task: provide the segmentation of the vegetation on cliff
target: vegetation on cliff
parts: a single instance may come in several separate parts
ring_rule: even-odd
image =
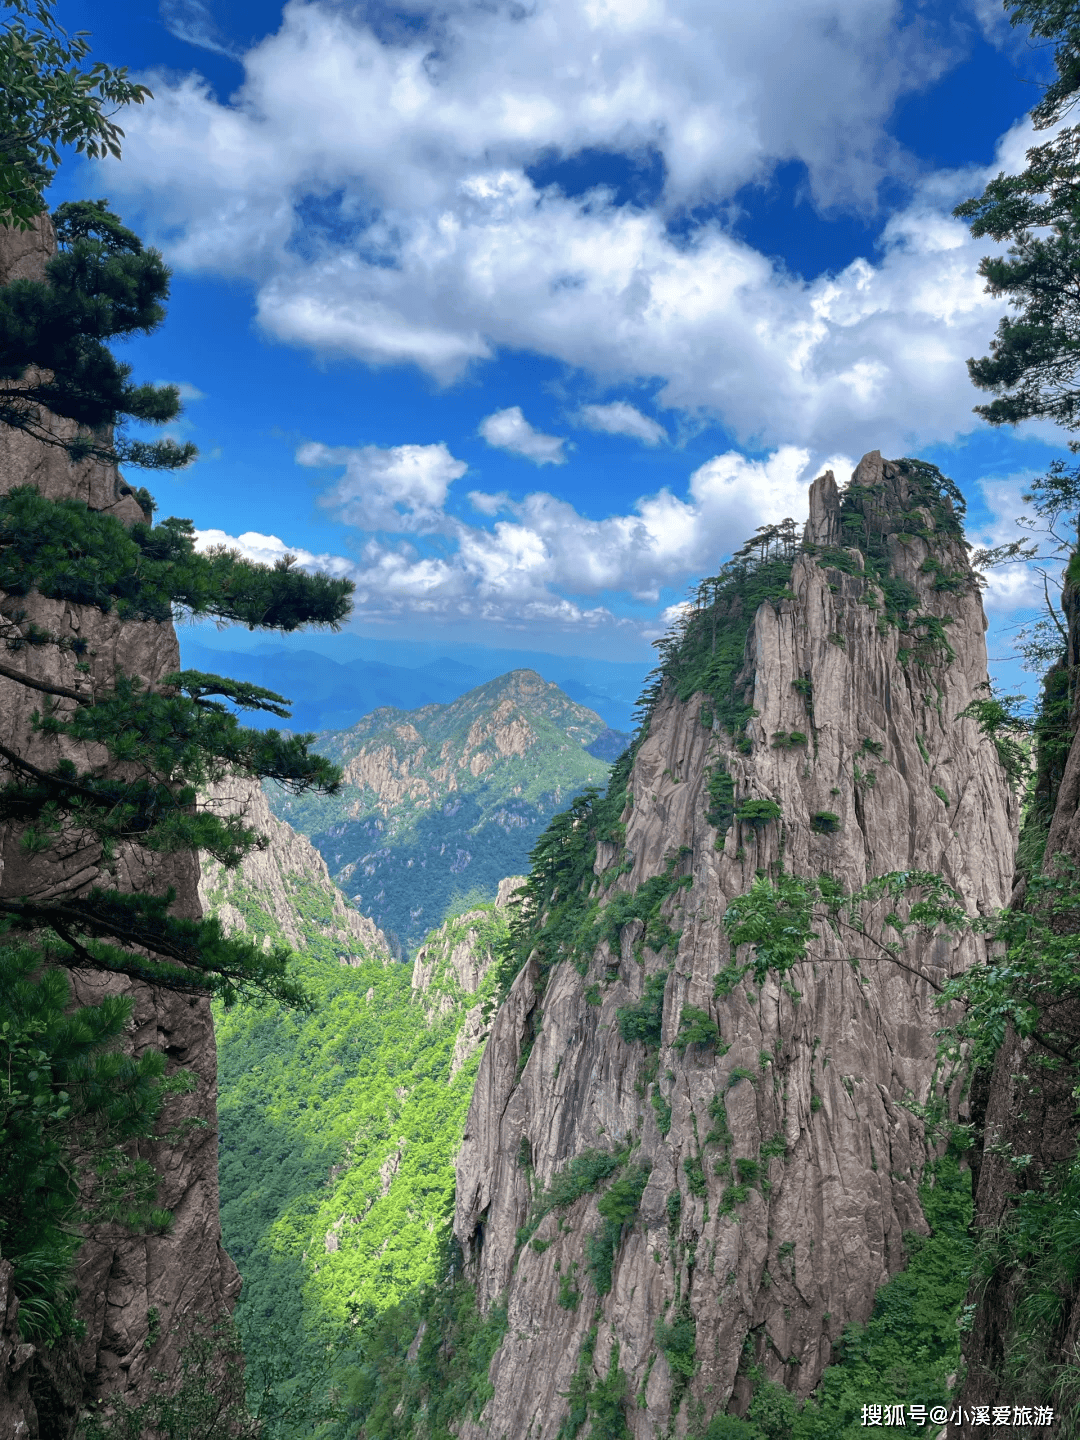
[[[225,934],[216,920],[193,920],[160,868],[172,856],[206,848],[229,867],[262,842],[255,832],[198,804],[198,790],[227,775],[274,779],[298,791],[336,786],[337,769],[307,750],[307,738],[242,728],[236,710],[288,711],[274,693],[194,671],[166,675],[155,685],[97,662],[92,625],[58,635],[40,625],[41,603],[61,600],[123,619],[168,620],[175,611],[228,615],[256,625],[338,624],[350,607],[351,584],[248,562],[233,554],[198,555],[189,521],[171,520],[152,528],[150,496],[137,496],[144,520],[128,528],[116,517],[24,485],[0,496],[0,635],[6,656],[0,670],[15,715],[27,697],[36,704],[23,730],[0,743],[0,817],[8,837],[0,912],[3,1013],[0,1042],[0,1173],[14,1183],[0,1185],[0,1253],[12,1263],[25,1330],[51,1342],[75,1330],[68,1278],[83,1224],[103,1222],[167,1230],[171,1217],[154,1206],[157,1176],[122,1145],[136,1138],[182,1139],[157,1132],[163,1100],[191,1077],[166,1077],[165,1057],[152,1048],[133,1061],[119,1052],[133,1004],[114,996],[73,1009],[63,967],[131,977],[186,994],[219,996],[228,1003],[256,991],[293,1005],[306,999],[283,947],[268,952]],[[101,202],[64,205],[55,218],[63,249],[45,281],[17,280],[0,289],[4,387],[0,423],[46,442],[46,408],[79,422],[63,445],[71,459],[116,460],[96,431],[124,415],[164,421],[178,410],[176,390],[132,387],[103,342],[160,324],[168,272]],[[137,463],[185,463],[191,451],[132,444],[127,453]],[[7,29],[0,64],[11,63],[15,31]],[[33,11],[48,23],[47,5]]]
[[[970,1181],[952,1152],[928,1170],[922,1197],[934,1234],[906,1237],[910,1266],[879,1293],[871,1322],[838,1335],[838,1363],[828,1369],[814,1398],[804,1406],[745,1361],[756,1394],[746,1420],[687,1410],[688,1434],[712,1440],[855,1435],[866,1402],[942,1405],[960,1352],[957,1322],[970,1268]],[[613,976],[627,926],[634,926],[637,959],[649,948],[660,961],[675,943],[686,856],[672,852],[663,871],[632,892],[619,886],[634,747],[615,765],[606,793],[588,790],[551,823],[532,851],[533,865],[500,957],[500,991],[505,993],[527,963],[541,994],[563,961],[585,971],[602,943],[611,946]],[[663,694],[704,694],[703,721],[723,727],[740,748],[749,748],[750,674],[745,651],[747,633],[758,604],[789,600],[794,541],[781,529],[758,537],[701,594],[661,651],[661,667],[642,703],[646,722]],[[729,905],[727,923],[734,949],[748,947],[723,981],[746,988],[772,969],[783,977],[807,955],[818,922],[847,929],[860,952],[870,941],[864,913],[890,906],[894,933],[957,922],[956,896],[933,873],[893,875],[849,897],[827,876],[800,879],[782,872],[760,877],[747,896]],[[862,550],[866,592],[882,594],[878,628],[899,630],[915,665],[948,664],[950,652],[938,617],[922,615],[916,595],[890,572],[889,536],[920,530],[958,536],[960,506],[948,482],[917,462],[900,462],[913,499],[908,515],[883,514],[880,494],[858,494],[844,507],[852,546]],[[579,1151],[544,1189],[533,1189],[532,1210],[517,1236],[516,1256],[545,1251],[553,1242],[538,1227],[548,1213],[597,1190],[601,1226],[587,1235],[583,1261],[560,1275],[557,1304],[570,1311],[603,1301],[626,1230],[633,1227],[647,1172],[629,1149]],[[583,1340],[561,1435],[627,1435],[631,1408],[646,1401],[632,1392],[617,1353],[596,1354],[600,1309]],[[670,969],[651,969],[641,1000],[617,1011],[622,1040],[645,1044],[641,1095],[654,1086],[658,1128],[665,1136],[672,1125],[672,1109],[656,1085]],[[387,1423],[411,1388],[408,1328],[367,1351],[371,1394],[383,1395],[376,1434],[419,1434],[416,1419]],[[657,1349],[672,1373],[676,1404],[685,1394],[699,1364],[694,1316],[678,1296],[657,1331]],[[731,1180],[720,1209],[733,1216],[763,1179],[762,1160],[730,1157],[731,1139],[721,1108],[707,1142],[727,1139],[722,1162]],[[674,1050],[729,1049],[707,1011],[685,1005]],[[730,775],[723,770],[709,786],[709,811],[729,824],[740,816]],[[463,1293],[457,1277],[407,1310],[418,1335],[426,1335],[436,1296]],[[682,1167],[691,1195],[708,1194],[701,1156],[690,1154]],[[945,593],[970,580],[949,573],[939,560],[930,583]],[[678,1236],[683,1196],[677,1188],[667,1197],[672,1236]],[[843,550],[819,557],[825,566],[855,568],[855,557]],[[773,823],[782,812],[747,813],[746,825]],[[352,1414],[372,1426],[376,1410],[359,1403]],[[527,1062],[533,1029],[527,1022],[518,1073]],[[477,1368],[471,1393],[483,1398],[487,1377]],[[763,1149],[762,1156],[783,1155],[783,1138],[777,1137]],[[902,958],[886,934],[878,943],[885,956]],[[736,1068],[729,1080],[757,1079],[756,1072]],[[602,878],[595,871],[600,845],[607,848]],[[604,980],[584,994],[599,1004]],[[524,1142],[518,1162],[528,1170],[532,1160]],[[812,689],[802,691],[812,725]]]
[[[129,439],[122,431],[128,420],[159,425],[175,418],[181,409],[177,386],[130,383],[131,366],[117,361],[106,342],[153,331],[164,318],[163,302],[168,296],[169,272],[157,250],[148,249],[101,200],[70,202],[59,206],[52,219],[60,252],[48,263],[45,279],[15,278],[0,290],[0,378],[6,381],[0,394],[0,423],[27,434],[43,445],[63,449],[74,462],[91,457],[108,464],[120,463],[159,469],[176,469],[189,463],[197,453],[193,444]],[[53,415],[76,422],[77,428],[58,432]]]
[[[1017,859],[1020,886],[995,935],[1000,942],[990,962],[956,981],[955,990],[968,1009],[954,1041],[971,1049],[974,1161],[979,1173],[976,1216],[978,1246],[969,1303],[966,1402],[1054,1406],[1061,1434],[1073,1434],[1080,1419],[1080,1379],[1076,1343],[1080,1311],[1080,1274],[1076,1202],[1080,1187],[1075,1100],[1080,1090],[1080,933],[1080,878],[1075,830],[1076,794],[1065,779],[1077,745],[1078,584],[1080,567],[1075,539],[1080,511],[1080,469],[1057,462],[1028,487],[1024,538],[983,553],[984,564],[1026,559],[1041,568],[1047,610],[1020,640],[1029,669],[1047,669],[1039,706],[1029,730],[1033,762]],[[989,292],[1007,300],[1013,313],[1002,317],[989,355],[968,362],[972,380],[998,397],[977,411],[993,425],[1046,417],[1073,431],[1080,425],[1076,346],[1080,125],[1066,124],[1080,91],[1080,27],[1075,6],[1052,0],[1005,0],[1010,19],[1052,46],[1056,75],[1031,114],[1036,129],[1053,129],[1052,139],[1029,150],[1023,172],[995,177],[981,194],[957,208],[976,236],[1009,242],[1008,251],[985,258],[981,268]],[[1062,614],[1050,599],[1060,561],[1067,560]],[[1024,735],[1019,716],[987,717],[1014,740]]]
[[[252,1370],[253,1399],[271,1420],[268,1435],[289,1435],[289,1397],[299,1386],[318,1387],[332,1346],[332,1378],[348,1413],[365,1387],[363,1361],[367,1345],[386,1346],[426,1288],[444,1277],[454,1194],[453,1157],[460,1140],[481,1051],[461,1048],[467,1013],[492,1007],[495,977],[489,972],[474,994],[463,989],[452,962],[455,953],[468,954],[484,973],[505,933],[505,911],[488,904],[471,908],[430,936],[422,954],[427,984],[421,994],[412,989],[412,971],[342,933],[328,887],[309,875],[293,874],[284,897],[301,932],[299,976],[317,1004],[308,1015],[269,1002],[218,1011],[221,1216],[224,1240],[246,1280],[236,1318]],[[253,943],[281,944],[282,931],[262,896],[239,877],[224,875],[207,900],[239,914]],[[290,1368],[263,1394],[263,1374],[284,1342],[289,1346]],[[464,1300],[439,1297],[464,1324]],[[491,1321],[477,1322],[487,1335]]]
[[[14,1264],[22,1336],[46,1345],[77,1331],[69,1266],[80,1243],[73,1221],[167,1227],[171,1217],[155,1205],[158,1176],[151,1166],[124,1148],[127,1141],[153,1136],[167,1094],[187,1088],[190,1078],[185,1072],[166,1078],[164,1054],[150,1049],[136,1061],[113,1048],[130,1020],[133,1007],[130,997],[106,996],[96,1005],[73,1006],[70,980],[62,970],[42,967],[40,951],[31,946],[0,945],[0,1186],[0,1252]]]

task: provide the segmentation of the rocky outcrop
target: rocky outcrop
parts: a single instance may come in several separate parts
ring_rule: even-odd
[[[293,949],[304,950],[307,939],[305,920],[296,904],[297,888],[309,887],[317,893],[327,913],[318,924],[321,933],[339,946],[341,963],[360,964],[360,957],[379,955],[388,964],[393,958],[384,935],[369,918],[352,907],[330,877],[325,861],[308,840],[272,814],[263,791],[257,784],[231,781],[217,785],[204,801],[222,815],[238,815],[266,841],[264,847],[248,854],[240,866],[230,871],[207,855],[202,856],[197,893],[204,913],[216,915],[229,934],[248,931],[247,908],[251,897],[258,897],[258,933],[265,933],[268,921],[278,936]]]
[[[433,1017],[452,1014],[473,998],[475,1002],[466,1009],[457,1035],[448,1078],[451,1082],[466,1063],[486,1041],[490,1032],[492,1015],[492,987],[485,985],[495,959],[495,946],[502,933],[502,925],[492,930],[489,911],[475,910],[465,912],[434,931],[417,953],[413,967],[412,988]],[[495,902],[496,912],[505,911],[524,882],[524,877],[507,877],[500,882]]]
[[[58,1393],[35,1360],[29,1378],[42,1419],[42,1440],[64,1440],[81,1401],[121,1394],[141,1399],[153,1368],[171,1371],[196,1315],[213,1320],[232,1307],[239,1289],[239,1275],[221,1246],[218,1213],[215,1043],[209,1004],[134,981],[81,971],[72,975],[76,998],[91,1004],[107,992],[131,994],[135,1009],[125,1044],[132,1054],[154,1045],[166,1053],[169,1070],[190,1069],[198,1088],[168,1100],[161,1130],[182,1127],[184,1140],[140,1145],[140,1152],[163,1176],[158,1203],[173,1212],[175,1222],[167,1235],[137,1236],[119,1227],[99,1227],[87,1236],[77,1259],[78,1312],[87,1327],[75,1361],[81,1386]],[[23,598],[0,595],[0,641],[5,642],[4,664],[40,681],[80,691],[90,683],[107,689],[117,668],[153,684],[180,667],[177,640],[171,623],[123,622],[92,607],[47,600],[32,592]],[[145,518],[133,494],[114,468],[91,462],[72,464],[64,450],[0,428],[0,492],[31,483],[51,498],[75,497],[128,523]],[[92,847],[41,867],[20,848],[17,828],[0,828],[0,886],[6,895],[52,894],[89,887],[101,874],[100,854]],[[195,856],[166,857],[151,868],[137,853],[120,853],[117,873],[105,882],[120,888],[177,892],[176,914],[199,917],[198,870]],[[0,675],[0,739],[40,765],[54,766],[60,753],[57,741],[32,733],[31,714],[41,706],[41,693]],[[27,232],[0,231],[0,283],[17,276],[39,277],[53,247],[51,232],[39,227]],[[30,622],[55,637],[61,644],[22,644],[19,636]],[[63,752],[83,765],[104,757],[70,747]],[[85,642],[86,675],[71,641]],[[57,434],[67,433],[66,422],[54,421]]]
[[[479,1419],[461,1421],[462,1440],[513,1434],[555,1440],[580,1365],[586,1390],[618,1366],[629,1379],[626,1423],[637,1440],[685,1432],[692,1409],[699,1422],[748,1400],[739,1362],[749,1352],[766,1375],[805,1396],[815,1385],[846,1322],[868,1318],[875,1290],[904,1263],[903,1232],[926,1230],[916,1191],[926,1157],[922,1127],[903,1101],[927,1099],[935,1063],[935,985],[981,957],[980,939],[907,940],[896,964],[876,943],[884,907],[869,916],[867,938],[823,926],[789,981],[716,988],[730,954],[721,916],[732,898],[747,892],[757,873],[830,876],[850,891],[887,871],[940,870],[972,913],[992,913],[1008,899],[1017,812],[992,742],[960,714],[987,680],[983,606],[945,496],[930,504],[910,468],[872,454],[855,471],[845,519],[831,474],[814,483],[806,536],[786,589],[752,616],[740,685],[753,709],[741,745],[721,727],[701,693],[681,701],[670,683],[656,701],[629,780],[624,844],[599,844],[595,870],[603,904],[669,876],[664,913],[680,934],[672,951],[650,950],[639,919],[622,926],[620,942],[543,970],[537,950],[501,1005],[485,1052],[457,1164],[456,1231],[484,1308],[505,1296],[509,1327],[489,1373],[495,1391]],[[633,1164],[651,1166],[636,1220],[616,1248],[609,1293],[599,1295],[589,1275],[590,1241],[601,1224],[594,1192],[543,1218],[530,1245],[518,1241],[537,1194],[576,1156],[630,1145]],[[659,1054],[621,1036],[618,1012],[642,1001],[650,977],[667,970]],[[889,558],[888,592],[866,577],[861,550],[827,548],[870,529]],[[689,1006],[716,1024],[723,1044],[675,1046]],[[718,822],[709,781],[723,769],[731,777],[735,815]],[[738,808],[751,799],[776,802],[780,821],[739,821]],[[658,1345],[657,1324],[682,1325],[681,1340]],[[571,1275],[583,1293],[575,1309],[560,1295]],[[845,960],[861,956],[861,977]]]
[[[35,1347],[22,1339],[18,1326],[19,1302],[12,1289],[13,1266],[8,1262],[0,1259],[0,1434],[10,1440],[36,1440],[39,1433],[37,1411],[30,1394],[29,1382]]]

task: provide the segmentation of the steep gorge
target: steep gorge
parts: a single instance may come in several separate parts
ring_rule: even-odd
[[[258,829],[269,843],[231,872],[204,858],[200,894],[207,912],[261,944],[287,944],[295,950],[295,970],[316,1003],[310,1013],[296,1013],[271,1003],[216,1013],[220,1077],[220,1179],[223,1233],[246,1282],[236,1314],[256,1377],[266,1367],[286,1371],[272,1398],[321,1373],[317,1337],[378,1313],[433,1277],[453,1206],[453,1165],[482,1048],[490,1027],[496,987],[491,969],[516,881],[504,880],[495,901],[454,916],[429,935],[410,968],[395,961],[377,927],[347,904],[311,843],[270,814],[261,789],[233,785],[217,790],[216,803]]]
[[[972,914],[990,915],[1009,898],[1017,811],[992,740],[961,714],[987,681],[983,609],[947,484],[929,467],[866,455],[841,498],[831,474],[814,483],[802,549],[747,569],[750,584],[717,583],[663,659],[663,678],[630,770],[617,768],[608,804],[583,803],[535,873],[531,910],[518,925],[519,969],[485,1051],[457,1165],[456,1231],[483,1310],[505,1303],[508,1329],[489,1370],[493,1393],[478,1418],[462,1417],[460,1436],[568,1437],[615,1405],[635,1440],[688,1430],[749,1399],[748,1368],[804,1397],[814,1389],[846,1322],[868,1318],[876,1289],[904,1264],[904,1233],[927,1230],[917,1195],[927,1156],[923,1128],[904,1100],[926,1101],[934,1079],[935,986],[984,957],[981,940],[908,937],[894,958],[876,944],[889,904],[871,907],[865,938],[819,926],[807,956],[784,979],[724,984],[730,949],[722,915],[760,874],[828,878],[848,892],[887,872],[940,871]],[[747,631],[733,674],[719,663],[724,638]]]

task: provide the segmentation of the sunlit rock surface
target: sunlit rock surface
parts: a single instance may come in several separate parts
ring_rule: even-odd
[[[805,1396],[813,1389],[846,1322],[868,1318],[875,1290],[904,1263],[902,1233],[926,1230],[916,1192],[926,1153],[921,1125],[901,1101],[927,1098],[935,1063],[934,985],[981,958],[980,939],[909,941],[895,964],[868,938],[824,930],[791,977],[802,998],[797,1002],[773,980],[714,1000],[714,978],[730,957],[721,918],[730,899],[748,890],[758,869],[783,866],[801,877],[828,873],[850,890],[882,872],[940,870],[972,913],[990,913],[1009,899],[1016,813],[994,746],[962,712],[987,679],[983,608],[962,541],[913,504],[903,472],[872,452],[854,474],[884,512],[892,573],[915,589],[922,613],[945,618],[953,659],[912,652],[914,637],[880,623],[883,596],[862,578],[859,552],[849,552],[851,574],[822,563],[842,534],[837,488],[830,474],[814,483],[804,550],[794,561],[789,597],[759,607],[748,634],[744,675],[754,709],[749,754],[703,717],[704,699],[661,695],[632,769],[624,848],[600,845],[596,876],[630,861],[608,894],[634,888],[673,865],[694,880],[666,903],[672,926],[682,932],[674,959],[640,950],[641,922],[623,928],[621,957],[601,945],[582,976],[571,962],[556,965],[539,995],[535,960],[519,974],[495,1021],[483,1059],[459,1159],[455,1229],[485,1308],[505,1294],[509,1312],[507,1335],[490,1368],[494,1392],[479,1420],[462,1422],[462,1440],[508,1435],[544,1440],[557,1434],[587,1333],[597,1326],[589,1382],[606,1377],[615,1354],[630,1383],[627,1420],[636,1439],[684,1433],[693,1406],[703,1418],[745,1405],[750,1390],[739,1372],[745,1344],[766,1375]],[[637,1221],[617,1249],[611,1292],[599,1300],[588,1276],[587,1239],[600,1226],[595,1193],[542,1220],[533,1245],[516,1242],[535,1193],[577,1154],[631,1142],[652,1167]],[[642,996],[647,976],[670,965],[656,1085],[671,1110],[670,1131],[662,1135],[643,1075],[644,1045],[621,1038],[616,1012]],[[736,804],[751,796],[778,802],[784,819],[757,829],[736,821],[724,838],[706,821],[708,772],[718,761],[732,774]],[[730,1215],[719,1210],[729,1180],[713,1174],[725,1147],[708,1141],[714,1096],[724,1096],[731,1159],[759,1160],[760,1174]],[[657,1322],[672,1323],[682,1308],[696,1327],[695,1372],[674,1418],[672,1368],[656,1341]],[[717,1022],[727,1053],[673,1048],[686,1005],[706,1011]],[[572,1273],[582,1293],[576,1310],[559,1306],[560,1277]],[[694,1194],[684,1164],[699,1157],[707,1194]],[[810,820],[821,811],[838,817],[836,833],[817,833]],[[805,732],[808,743],[774,749],[775,734]],[[780,1136],[786,1152],[761,1159],[762,1145]],[[843,959],[862,956],[863,983]],[[881,907],[868,930],[880,935]]]

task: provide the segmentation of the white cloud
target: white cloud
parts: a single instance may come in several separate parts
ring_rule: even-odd
[[[207,5],[201,0],[161,0],[159,11],[166,28],[174,37],[200,48],[232,58],[237,58],[238,52],[215,21]]]
[[[588,428],[599,432],[629,436],[649,445],[654,445],[667,438],[666,429],[625,401],[616,401],[605,404],[584,404],[578,413],[579,421]]]
[[[566,458],[562,451],[566,441],[562,438],[548,435],[537,431],[526,421],[520,407],[514,406],[494,413],[485,418],[479,426],[479,433],[491,446],[504,449],[534,461],[537,465],[565,463]]]
[[[1023,497],[1035,475],[1032,470],[1017,474],[986,477],[981,483],[982,497],[989,516],[980,527],[967,526],[971,542],[981,548],[993,549],[1019,540],[1028,543],[1042,540],[1042,522],[1035,517]],[[1022,562],[991,568],[985,571],[984,607],[993,621],[1021,612],[1041,609],[1045,602],[1043,579],[1037,570],[1044,569],[1050,577],[1049,592],[1056,605],[1060,594],[1061,576],[1066,556],[1056,559],[1050,558],[1040,565]],[[1049,555],[1051,545],[1041,544],[1042,552]],[[1032,522],[1031,526],[1018,523],[1025,518]]]
[[[322,499],[346,522],[362,530],[355,557],[316,555],[290,547],[278,537],[249,532],[233,540],[219,531],[200,532],[200,548],[223,543],[268,564],[290,550],[306,568],[323,568],[356,582],[356,613],[363,619],[422,616],[448,621],[472,620],[551,631],[613,627],[647,639],[666,627],[678,605],[646,620],[617,618],[610,597],[631,596],[639,602],[658,602],[663,589],[683,589],[692,578],[717,569],[738,541],[762,524],[805,514],[808,483],[819,470],[805,450],[787,446],[756,462],[734,452],[713,458],[691,475],[685,501],[665,490],[638,499],[626,513],[595,520],[553,495],[536,490],[517,503],[505,495],[470,494],[475,510],[494,519],[490,527],[468,524],[442,509],[449,483],[464,467],[441,446],[407,446],[391,451],[310,445],[297,452],[300,463],[342,466],[345,475]],[[829,465],[846,478],[851,463],[838,456]],[[439,537],[436,546],[409,537],[423,531]],[[439,479],[416,481],[436,470]]]
[[[972,242],[950,207],[983,184],[982,172],[938,174],[917,182],[912,203],[887,227],[880,255],[808,284],[785,273],[712,220],[676,234],[668,222],[727,202],[782,161],[805,163],[815,203],[872,208],[881,179],[916,180],[913,163],[884,133],[897,100],[930,82],[952,59],[930,13],[904,29],[896,0],[785,0],[718,14],[712,0],[548,0],[523,9],[455,3],[437,11],[418,3],[415,28],[391,34],[371,28],[361,7],[291,0],[279,30],[246,53],[246,82],[228,103],[219,103],[196,77],[154,79],[155,103],[129,113],[123,166],[108,165],[110,193],[145,198],[156,238],[177,267],[251,277],[257,287],[259,320],[268,333],[292,343],[383,364],[416,363],[444,382],[504,348],[545,354],[611,382],[660,377],[659,404],[719,416],[743,445],[900,450],[970,428],[974,400],[963,360],[985,351],[1001,306],[985,294],[976,268],[986,242]],[[552,156],[589,149],[660,156],[664,188],[650,206],[618,207],[603,189],[570,199],[553,186],[538,190],[526,172]],[[314,196],[332,211],[332,224],[298,219],[297,206]],[[1005,149],[1022,151],[1020,128]],[[303,254],[291,243],[302,226]]]
[[[260,564],[273,565],[287,555],[291,555],[302,569],[318,570],[340,577],[349,575],[353,564],[343,557],[326,554],[317,555],[303,548],[289,545],[276,536],[250,531],[234,537],[219,529],[194,531],[196,549],[203,553],[219,547],[237,551],[246,558]]]
[[[395,446],[386,449],[372,445],[361,447],[332,447],[310,442],[297,449],[296,461],[307,467],[344,467],[345,473],[336,486],[321,498],[321,503],[336,512],[340,520],[368,531],[417,532],[437,530],[443,525],[443,509],[450,484],[465,473],[468,465],[454,458],[445,444]]]
[[[156,383],[160,385],[175,385],[182,402],[199,401],[207,396],[193,384],[186,381],[173,381],[163,380]]]

